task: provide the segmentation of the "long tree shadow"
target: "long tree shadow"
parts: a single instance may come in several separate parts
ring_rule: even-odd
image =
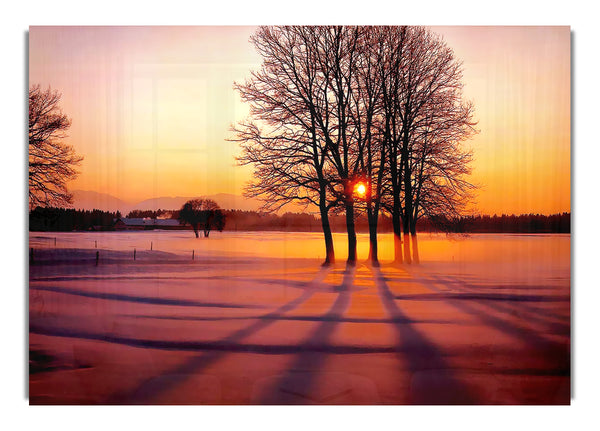
[[[465,292],[466,295],[480,295],[480,297],[473,298],[476,302],[512,317],[517,317],[523,320],[536,322],[545,326],[552,332],[564,335],[570,334],[570,326],[568,318],[562,318],[547,309],[541,309],[531,305],[541,303],[561,303],[570,301],[570,295],[541,294],[539,295],[534,295],[519,293],[509,294],[487,293],[481,293],[481,288],[468,282],[463,282],[455,277],[443,277],[435,276],[436,280],[447,286],[450,284],[459,292]],[[485,287],[488,289],[496,290],[495,286]],[[519,290],[527,291],[528,287],[524,287]],[[567,323],[563,323],[566,319]]]
[[[249,304],[238,304],[200,301],[175,298],[141,296],[115,293],[87,291],[79,289],[50,286],[30,286],[30,290],[44,291],[104,300],[109,300],[147,304],[158,305],[180,306],[218,308],[263,308],[262,306]]]
[[[397,345],[400,352],[400,361],[406,361],[411,375],[411,388],[408,402],[412,404],[425,404],[429,405],[436,404],[472,404],[477,402],[473,390],[455,376],[455,372],[445,359],[442,351],[415,328],[409,324],[394,324],[398,337]],[[391,291],[381,270],[377,267],[370,268],[373,273],[378,293],[386,311],[392,319],[406,319],[406,316],[397,304],[395,296]]]
[[[322,317],[321,323],[317,325],[300,346],[314,346],[318,348],[302,350],[289,367],[287,372],[277,379],[267,392],[263,394],[258,401],[261,404],[320,404],[329,401],[329,397],[323,398],[316,395],[314,389],[315,381],[318,377],[318,373],[329,355],[335,353],[333,348],[328,348],[331,344],[331,338],[336,328],[339,324],[350,303],[351,290],[356,272],[356,266],[347,266],[340,286],[335,289],[339,294],[330,309]]]
[[[106,404],[140,404],[151,403],[159,394],[164,393],[176,387],[184,382],[191,376],[200,372],[221,359],[232,351],[210,351],[193,357],[163,374],[162,378],[155,376],[145,381],[133,390],[113,395]],[[245,338],[267,327],[277,321],[277,318],[296,308],[309,299],[315,292],[310,286],[317,285],[323,281],[331,268],[324,267],[317,274],[313,280],[307,283],[309,287],[298,297],[273,311],[262,316],[267,318],[258,320],[252,324],[235,332],[229,336],[219,340],[216,344],[223,344],[227,345],[236,344]]]
[[[434,275],[427,277],[421,275],[412,268],[410,277],[385,276],[385,280],[403,283],[419,283],[424,286],[428,286],[432,281],[432,279],[439,280],[439,287],[434,294],[397,295],[395,299],[438,300],[442,298],[460,300],[489,301],[503,310],[509,310],[512,306],[522,314],[526,313],[535,320],[546,320],[551,323],[563,326],[559,329],[565,330],[564,322],[570,322],[570,318],[556,314],[545,308],[535,307],[537,303],[569,301],[569,295],[557,295],[521,293],[502,293],[506,290],[513,290],[520,287],[510,284],[488,285],[468,281],[466,276],[462,279],[449,276],[442,277]],[[521,289],[527,291],[547,290],[549,286],[543,285],[533,285]],[[495,292],[484,292],[493,288]]]
[[[467,301],[451,301],[450,299],[449,303],[460,310],[475,317],[484,324],[523,342],[527,349],[531,352],[538,358],[546,362],[550,361],[552,365],[555,369],[555,373],[559,375],[570,375],[570,342],[562,343],[551,340],[528,327],[518,324],[512,320],[504,319],[476,308]],[[443,291],[436,286],[436,282],[443,284],[444,280],[440,277],[434,276],[432,280],[428,283],[423,284],[427,289],[442,293]],[[479,301],[485,306],[494,308],[489,303]]]
[[[164,320],[187,321],[222,321],[243,320],[266,319],[275,319],[281,321],[305,321],[312,322],[335,321],[341,323],[361,323],[370,324],[385,323],[383,324],[397,323],[401,324],[408,323],[451,324],[460,324],[460,322],[456,322],[449,319],[423,319],[401,318],[396,319],[388,318],[380,318],[358,317],[345,316],[339,317],[323,315],[316,316],[308,315],[275,316],[267,315],[235,316],[189,316],[167,315],[155,315],[122,314],[119,316],[134,318]]]

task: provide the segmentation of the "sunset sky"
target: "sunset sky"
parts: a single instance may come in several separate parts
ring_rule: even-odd
[[[102,192],[133,202],[159,196],[194,196],[219,193],[241,194],[243,185],[250,179],[252,169],[235,166],[234,157],[240,152],[237,144],[228,141],[230,125],[244,118],[249,112],[232,88],[233,81],[242,80],[260,66],[261,59],[248,40],[254,27],[31,27],[29,35],[29,83],[49,86],[62,93],[61,107],[72,120],[68,142],[84,157],[79,178],[69,184],[69,188]],[[464,65],[465,98],[474,101],[479,134],[466,143],[475,153],[473,181],[481,186],[477,198],[477,213],[552,213],[570,210],[570,32],[568,27],[431,27],[440,33]]]

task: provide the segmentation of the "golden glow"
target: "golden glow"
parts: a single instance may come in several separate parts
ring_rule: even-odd
[[[249,27],[34,27],[29,32],[29,82],[51,87],[62,93],[61,108],[73,120],[67,141],[84,158],[80,176],[69,184],[70,189],[90,190],[110,194],[124,200],[135,201],[162,196],[195,196],[204,194],[231,193],[239,195],[252,174],[252,168],[235,166],[235,157],[240,152],[238,144],[225,140],[232,137],[229,126],[247,117],[249,111],[232,88],[233,81],[243,82],[262,62],[248,39],[256,29]],[[570,210],[570,31],[568,27],[512,27],[431,27],[434,32],[441,34],[463,64],[464,97],[474,102],[478,134],[465,144],[474,152],[472,182],[480,185],[473,211],[480,213],[552,213]],[[367,190],[364,184],[364,191],[354,190],[358,196],[364,196]]]
[[[226,141],[231,137],[230,126],[248,116],[248,108],[231,88],[234,81],[242,81],[260,65],[260,58],[247,40],[255,29],[251,27],[31,27],[30,32],[30,82],[62,92],[61,108],[73,120],[67,141],[84,157],[80,176],[68,185],[71,190],[89,190],[110,194],[122,200],[135,202],[159,196],[195,196],[222,193],[240,194],[252,171],[251,167],[236,167],[235,157],[241,152],[237,143]]]
[[[364,183],[360,182],[356,184],[354,190],[355,193],[358,197],[363,198],[366,196],[366,190],[367,192],[366,186]]]
[[[463,60],[464,99],[473,101],[479,134],[465,144],[475,152],[471,181],[481,186],[477,193],[473,212],[490,214],[553,213],[570,211],[570,163],[570,28],[565,27],[432,27],[433,31],[442,34],[447,44],[453,48],[457,57]]]

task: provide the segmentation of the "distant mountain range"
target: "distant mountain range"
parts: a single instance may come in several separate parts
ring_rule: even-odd
[[[182,207],[184,203],[191,199],[200,197],[214,200],[222,209],[234,209],[250,211],[257,211],[260,207],[262,203],[256,199],[249,199],[237,195],[222,193],[212,195],[191,197],[183,197],[179,196],[175,197],[161,197],[144,200],[133,205],[132,209],[146,210],[169,209],[178,209]]]
[[[93,191],[77,190],[73,190],[73,208],[78,209],[91,210],[96,209],[113,212],[120,211],[125,214],[133,208],[132,203],[126,202],[111,195]]]
[[[108,194],[91,191],[79,190],[73,190],[74,199],[73,204],[74,209],[81,209],[88,210],[97,209],[114,212],[119,211],[126,216],[131,210],[155,210],[162,209],[169,210],[181,208],[185,202],[198,197],[162,197],[147,199],[137,203],[124,201]],[[248,211],[258,211],[262,203],[260,200],[227,193],[220,193],[201,197],[214,200],[222,209],[234,209]],[[296,205],[289,205],[280,212],[303,212],[303,208]]]

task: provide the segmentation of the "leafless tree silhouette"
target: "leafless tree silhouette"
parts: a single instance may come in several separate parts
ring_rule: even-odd
[[[236,138],[244,148],[239,163],[254,165],[254,179],[246,189],[246,195],[263,198],[265,210],[277,210],[293,200],[319,206],[327,253],[326,262],[333,262],[334,256],[328,215],[330,210],[345,213],[348,239],[348,264],[356,263],[355,215],[363,210],[367,213],[370,230],[370,260],[377,265],[377,229],[379,213],[383,210],[391,213],[394,230],[396,260],[410,262],[410,253],[401,254],[401,235],[416,234],[417,221],[421,215],[451,217],[459,214],[471,195],[474,186],[466,180],[473,154],[461,148],[461,142],[474,133],[473,104],[462,102],[462,66],[442,38],[422,27],[381,27],[335,26],[313,27],[261,27],[251,39],[263,59],[262,67],[245,83],[235,85],[243,100],[251,105],[251,119],[235,126]],[[363,196],[356,196],[355,186],[361,183],[367,188]]]
[[[179,211],[178,219],[183,223],[191,224],[192,228],[197,239],[199,236],[199,229],[203,230],[204,237],[209,237],[210,231],[214,229],[222,231],[225,225],[225,215],[216,202],[210,199],[193,199],[186,202]]]
[[[353,172],[354,181],[362,184],[366,189],[365,196],[357,196],[357,208],[360,212],[364,206],[366,212],[369,226],[369,258],[372,264],[378,265],[377,230],[385,174],[386,160],[385,154],[386,148],[383,144],[383,126],[384,122],[383,109],[381,101],[383,94],[383,76],[384,70],[382,66],[386,55],[385,36],[385,29],[381,27],[359,27],[359,41],[356,47],[357,51],[355,69],[351,81],[351,90],[349,96],[348,114],[351,120],[348,125],[353,129],[350,134],[351,150],[356,153],[354,165],[358,170]]]
[[[432,220],[457,218],[463,214],[466,204],[473,199],[472,191],[477,187],[466,179],[471,172],[472,151],[462,148],[461,143],[476,132],[472,118],[473,108],[471,103],[463,104],[459,103],[459,96],[446,94],[425,117],[418,129],[412,147],[408,174],[411,175],[412,195],[404,198],[412,200],[412,214],[405,214],[409,220],[411,235],[416,235],[417,220],[425,214]]]
[[[387,27],[389,54],[384,68],[388,70],[383,87],[384,96],[382,101],[386,118],[384,136],[388,152],[390,179],[390,204],[395,237],[395,257],[397,261],[411,261],[408,241],[404,241],[404,258],[400,246],[400,231],[405,235],[416,232],[416,223],[420,214],[456,210],[469,198],[468,190],[473,188],[463,177],[469,173],[470,153],[461,149],[460,142],[473,134],[473,105],[462,103],[462,65],[454,56],[452,49],[447,46],[441,37],[422,27]]]
[[[68,190],[66,186],[67,181],[75,178],[78,174],[75,168],[84,158],[77,155],[72,146],[66,145],[61,141],[67,137],[66,132],[71,124],[70,120],[61,110],[59,106],[61,94],[50,89],[42,90],[39,85],[33,85],[29,91],[29,203],[30,209],[40,206],[69,206],[72,202],[72,195]]]
[[[328,98],[328,72],[324,73],[319,66],[319,38],[313,27],[261,27],[251,40],[263,58],[263,64],[260,70],[252,73],[252,78],[242,84],[234,84],[243,100],[250,104],[252,121],[243,122],[235,126],[236,140],[240,141],[243,149],[238,161],[243,164],[253,164],[255,180],[246,187],[246,196],[261,197],[265,203],[263,209],[273,211],[292,201],[314,204],[319,208],[326,249],[326,264],[334,263],[335,259],[329,216],[330,209],[338,204],[338,198],[334,196],[327,161],[329,144],[323,136],[322,127],[327,127],[333,106]]]

